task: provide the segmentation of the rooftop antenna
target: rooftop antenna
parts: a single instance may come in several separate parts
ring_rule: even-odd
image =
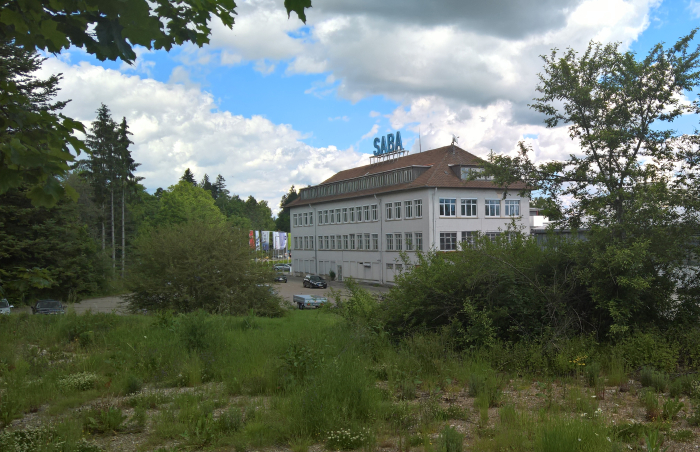
[[[422,152],[421,133],[420,125],[419,127],[419,152]]]
[[[454,148],[455,144],[458,144],[458,139],[459,137],[453,134],[452,137],[452,141],[451,145],[452,147],[452,151],[453,155],[455,153],[455,149]]]

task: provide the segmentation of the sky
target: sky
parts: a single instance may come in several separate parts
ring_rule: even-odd
[[[590,41],[616,42],[643,57],[656,42],[671,44],[700,25],[700,0],[432,0],[313,0],[304,25],[294,14],[288,19],[282,0],[240,0],[233,30],[214,19],[210,44],[200,48],[189,44],[164,52],[138,48],[136,63],[101,62],[75,47],[45,60],[41,75],[63,73],[58,98],[71,101],[63,112],[89,126],[102,102],[109,107],[116,121],[125,116],[133,134],[132,155],[141,165],[137,171],[149,192],[175,184],[187,167],[198,177],[223,175],[232,194],[266,200],[276,213],[281,196],[291,188],[317,184],[341,170],[369,163],[374,138],[400,131],[405,149],[416,152],[450,144],[453,135],[458,137],[459,147],[484,158],[489,152],[513,154],[520,140],[532,145],[536,162],[564,158],[578,149],[565,128],[546,129],[542,116],[527,107],[536,94],[537,75],[542,69],[541,55],[569,47],[583,52]],[[695,117],[683,117],[675,125],[680,132],[691,132],[697,125]]]

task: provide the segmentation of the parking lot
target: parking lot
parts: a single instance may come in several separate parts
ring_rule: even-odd
[[[286,301],[291,303],[294,295],[309,294],[323,296],[328,296],[331,288],[344,291],[344,283],[336,281],[328,281],[328,289],[312,289],[303,287],[303,278],[295,276],[287,276],[289,282],[285,283],[274,283],[274,286],[280,296]],[[114,312],[118,314],[125,314],[129,312],[121,296],[110,296],[83,300],[79,303],[67,305],[67,307],[75,309],[76,313],[80,314],[89,310],[94,313],[109,313]],[[363,287],[373,293],[385,293],[389,291],[389,287],[367,284],[362,284]],[[17,313],[26,312],[31,314],[31,308],[27,306],[13,309],[12,312]]]

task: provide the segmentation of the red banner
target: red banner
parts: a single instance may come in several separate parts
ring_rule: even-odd
[[[249,244],[250,248],[254,249],[255,248],[255,244],[254,231],[250,230],[252,231],[249,231]]]

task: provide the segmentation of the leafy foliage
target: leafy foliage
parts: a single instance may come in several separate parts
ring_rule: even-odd
[[[127,297],[133,309],[165,310],[170,309],[180,312],[188,312],[202,309],[211,312],[235,314],[242,314],[252,310],[260,315],[274,316],[281,315],[280,300],[271,293],[269,287],[262,285],[269,277],[264,268],[256,266],[249,258],[247,235],[243,232],[233,230],[220,221],[212,222],[203,218],[151,229],[138,236],[134,246],[135,262],[126,285],[133,293]]]
[[[74,136],[74,132],[85,132],[82,124],[59,113],[67,102],[53,102],[57,92],[60,75],[54,75],[45,80],[38,79],[33,75],[40,67],[43,60],[35,53],[19,46],[10,39],[0,37],[0,143],[0,194],[24,185],[32,187],[25,192],[36,206],[50,207],[67,194],[76,199],[76,194],[71,188],[64,185],[62,178],[69,169],[68,163],[74,160],[73,150],[78,154],[85,149],[84,144]],[[0,19],[10,14],[3,8]]]
[[[216,206],[210,193],[202,188],[185,181],[181,181],[176,185],[172,186],[162,194],[160,201],[160,209],[157,216],[155,224],[159,226],[164,226],[178,224],[185,222],[192,221],[204,223],[219,224],[224,222],[225,218]]]

